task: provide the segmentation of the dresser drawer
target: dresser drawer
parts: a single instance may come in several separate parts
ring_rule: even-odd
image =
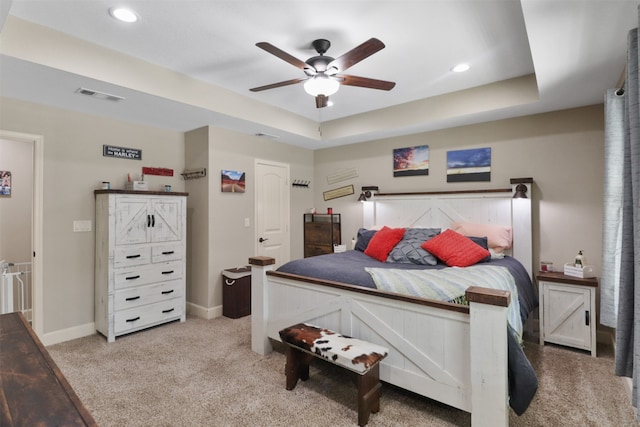
[[[183,288],[181,279],[175,281],[165,282],[157,284],[147,285],[116,291],[114,297],[114,310],[119,311],[143,305],[164,301],[183,296]]]
[[[115,312],[114,317],[114,333],[119,334],[143,328],[153,324],[179,318],[183,315],[184,309],[184,298],[175,298],[170,300],[146,305],[126,310]]]
[[[179,279],[183,277],[183,266],[181,262],[167,263],[150,265],[142,267],[136,267],[116,270],[115,277],[115,290],[129,287],[142,285]]]
[[[151,247],[139,247],[130,247],[116,248],[114,251],[114,267],[117,268],[144,265],[151,263]]]
[[[170,261],[182,260],[184,255],[184,246],[181,244],[171,244],[167,245],[163,245],[153,246],[151,249],[151,258],[153,263],[167,262]]]

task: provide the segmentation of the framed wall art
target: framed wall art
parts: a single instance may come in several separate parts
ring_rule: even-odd
[[[393,149],[393,177],[429,175],[429,145],[424,145],[421,146]]]
[[[490,181],[491,175],[491,147],[484,148],[450,151],[447,152],[447,182],[471,182]]]
[[[11,194],[11,172],[9,171],[0,171],[0,196],[10,196]]]
[[[228,170],[221,170],[221,192],[240,193],[245,193],[245,172],[241,172]]]

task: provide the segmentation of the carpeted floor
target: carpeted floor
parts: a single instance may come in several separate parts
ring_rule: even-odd
[[[189,317],[185,323],[173,323],[123,337],[110,344],[100,334],[50,346],[48,350],[80,398],[102,427],[149,426],[355,426],[357,422],[355,387],[342,370],[318,361],[312,365],[310,380],[299,384],[293,391],[285,391],[284,355],[277,351],[263,357],[250,351],[250,317],[239,319],[218,318],[211,320]],[[586,426],[603,427],[636,426],[635,416],[621,379],[613,375],[613,357],[611,347],[599,346],[599,358],[593,358],[587,353],[550,345],[542,346],[526,341],[526,352],[538,375],[540,388],[530,407],[523,416],[510,415],[510,426]],[[381,411],[370,416],[369,426],[470,426],[469,414],[383,383]]]

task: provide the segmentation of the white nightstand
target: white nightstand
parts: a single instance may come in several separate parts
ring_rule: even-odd
[[[598,285],[598,278],[588,278],[584,279],[565,275],[558,272],[537,272],[536,277],[538,283],[539,295],[540,344],[542,345],[546,342],[569,346],[590,351],[592,356],[596,357],[596,328],[597,324],[595,302],[596,292]]]

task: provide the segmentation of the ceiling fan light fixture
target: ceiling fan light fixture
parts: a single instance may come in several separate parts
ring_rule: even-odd
[[[306,80],[304,84],[304,88],[307,93],[313,96],[323,95],[327,97],[336,93],[340,87],[340,83],[336,80],[330,78],[323,74],[319,74]]]

